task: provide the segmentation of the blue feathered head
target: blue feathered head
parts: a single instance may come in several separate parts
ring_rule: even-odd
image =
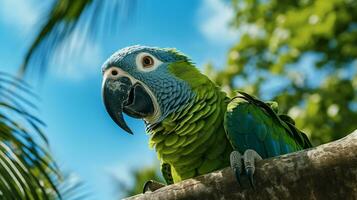
[[[137,45],[121,49],[113,54],[103,65],[102,69],[103,75],[103,80],[102,93],[105,106],[112,119],[122,128],[131,134],[132,132],[126,124],[123,118],[122,112],[136,118],[143,118],[147,123],[152,124],[158,123],[171,113],[177,110],[190,100],[194,96],[188,83],[180,79],[173,74],[170,69],[173,64],[183,62],[191,65],[190,60],[185,56],[174,49],[142,46]]]

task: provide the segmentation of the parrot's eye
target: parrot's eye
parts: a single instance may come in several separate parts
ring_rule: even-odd
[[[118,71],[114,69],[114,70],[111,71],[111,74],[114,76],[118,75]]]
[[[110,70],[110,74],[114,77],[118,75],[119,73],[120,72],[116,69],[114,68]]]
[[[161,61],[154,56],[146,52],[140,52],[136,57],[136,61],[135,59],[136,65],[138,70],[144,72],[148,72],[153,71],[162,64],[162,61]]]
[[[144,56],[142,59],[142,63],[143,67],[144,67],[148,68],[153,66],[154,64],[154,59],[152,57],[148,56]]]

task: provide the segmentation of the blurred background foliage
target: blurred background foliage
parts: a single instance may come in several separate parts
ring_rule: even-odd
[[[154,180],[158,182],[164,183],[164,180],[159,169],[159,165],[155,165],[157,166],[147,166],[143,168],[137,169],[133,169],[131,172],[131,176],[133,180],[133,183],[129,185],[125,181],[118,179],[114,181],[118,184],[118,186],[120,192],[120,196],[126,197],[131,196],[142,193],[144,184],[149,180]]]
[[[21,75],[27,74],[31,71],[38,75],[42,75],[46,74],[47,69],[53,58],[62,56],[53,54],[64,54],[65,57],[72,53],[80,53],[71,50],[71,45],[64,45],[67,39],[76,43],[76,46],[81,46],[82,50],[88,46],[79,38],[88,36],[93,40],[105,37],[112,34],[113,35],[124,25],[128,16],[129,12],[133,12],[136,6],[136,0],[59,0],[55,0],[44,13],[44,18],[40,21],[41,27],[40,29],[26,53],[19,71]],[[62,48],[60,52],[56,51],[59,47]],[[75,31],[79,31],[81,35],[76,34]]]
[[[33,102],[39,99],[32,91],[31,87],[21,79],[12,76],[6,73],[0,72],[0,199],[10,200],[11,199],[47,200],[84,198],[87,194],[78,180],[71,178],[71,175],[63,175],[50,154],[46,137],[42,130],[45,124],[34,115],[38,109]]]
[[[0,199],[57,199],[59,192],[57,186],[62,178],[50,155],[47,148],[47,141],[41,130],[45,124],[33,115],[29,113],[28,109],[36,109],[35,105],[31,102],[35,97],[26,83],[7,74],[0,72]],[[36,135],[40,136],[41,140],[35,140],[32,138]]]
[[[220,85],[233,96],[234,90],[239,89],[255,95],[265,100],[277,100],[281,112],[289,114],[296,122],[296,126],[308,134],[314,145],[328,142],[342,137],[357,128],[357,98],[356,93],[357,83],[356,64],[357,50],[357,2],[352,0],[311,0],[285,1],[271,0],[267,1],[253,0],[233,0],[232,5],[236,14],[231,25],[239,30],[240,38],[238,42],[234,44],[227,54],[227,65],[222,69],[217,70],[211,65],[206,66],[206,72]],[[277,81],[276,86],[271,86],[272,80]]]

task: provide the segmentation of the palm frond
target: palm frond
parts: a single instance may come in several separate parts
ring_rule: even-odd
[[[20,73],[23,74],[27,71],[32,62],[37,66],[39,73],[44,74],[48,66],[49,61],[57,51],[59,48],[64,49],[68,53],[68,47],[60,46],[64,44],[67,39],[74,35],[75,31],[80,32],[82,38],[88,35],[93,39],[97,36],[110,32],[116,33],[116,29],[120,26],[118,19],[123,19],[135,6],[135,0],[63,0],[55,0],[50,10],[42,27],[25,55],[25,57],[20,69]],[[85,44],[76,44],[83,48]]]
[[[61,182],[62,178],[58,169],[47,150],[47,141],[42,131],[44,123],[35,116],[30,114],[30,110],[35,108],[34,104],[28,99],[35,98],[28,85],[18,79],[14,78],[7,74],[0,72],[0,193],[1,199],[48,199],[61,198],[57,185]],[[36,135],[41,136],[39,140],[32,139]]]
[[[59,190],[61,194],[62,199],[67,200],[77,200],[88,199],[90,195],[84,183],[74,174],[66,174],[65,176],[64,174],[63,182],[61,182],[58,186]]]

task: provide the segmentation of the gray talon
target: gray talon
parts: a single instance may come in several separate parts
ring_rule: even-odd
[[[261,156],[255,151],[251,149],[249,149],[245,151],[243,157],[245,169],[245,171],[249,179],[250,184],[253,189],[255,189],[254,180],[255,164],[256,161],[262,160]]]
[[[241,154],[237,151],[232,151],[230,155],[230,161],[231,167],[235,173],[236,179],[239,185],[241,186],[240,175],[242,171],[242,158],[243,158]]]
[[[248,168],[247,170],[246,168],[246,174],[247,174],[250,185],[254,190],[255,188],[254,181],[253,174],[254,176],[254,172],[252,168]]]

